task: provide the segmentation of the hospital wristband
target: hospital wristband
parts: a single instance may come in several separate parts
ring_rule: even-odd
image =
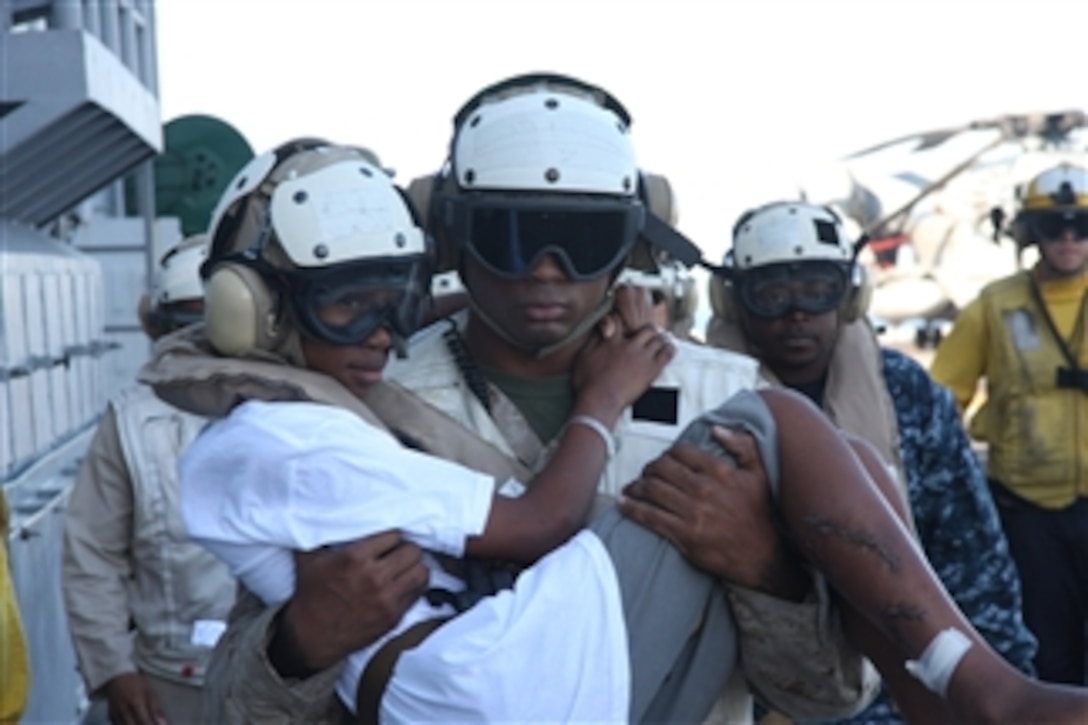
[[[611,432],[606,425],[599,420],[591,416],[582,414],[571,416],[565,427],[569,427],[575,424],[581,424],[591,429],[597,433],[602,440],[605,446],[607,459],[611,459],[615,455],[616,449],[615,440]]]

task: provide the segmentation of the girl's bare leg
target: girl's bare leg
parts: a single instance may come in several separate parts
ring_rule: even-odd
[[[883,676],[884,682],[904,719],[911,723],[955,723],[957,719],[946,700],[928,689],[906,671],[902,652],[883,632],[848,601],[836,594],[846,631],[851,639],[874,663]],[[848,443],[892,510],[913,538],[913,526],[905,524],[912,520],[906,501],[875,450],[867,442],[847,436]]]
[[[902,502],[900,495],[885,498],[878,486],[894,486],[876,458],[864,465],[847,441],[810,402],[787,390],[760,391],[777,422],[780,465],[779,507],[797,546],[864,619],[850,620],[851,631],[859,637],[859,644],[879,668],[908,718],[926,721],[955,719],[961,722],[1088,722],[1088,690],[1043,684],[1025,677],[995,653],[953,604],[889,500]],[[972,644],[953,671],[945,695],[952,714],[942,710],[921,683],[904,669],[905,660],[917,660],[931,643],[944,630],[959,631]]]

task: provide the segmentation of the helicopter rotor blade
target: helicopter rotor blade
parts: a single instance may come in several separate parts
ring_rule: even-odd
[[[921,201],[931,194],[939,190],[954,178],[972,165],[987,152],[1007,141],[1004,135],[1000,135],[959,163],[939,178],[923,188],[908,201],[876,222],[864,231],[874,238],[886,233],[891,223],[904,217]]]
[[[910,134],[886,141],[849,154],[842,160],[853,160],[914,140],[916,144],[910,151],[914,152],[936,147],[953,137],[970,129],[969,125],[955,127]]]
[[[966,124],[910,134],[892,139],[849,154],[842,160],[854,160],[912,140],[916,142],[911,152],[923,151],[937,147],[959,134],[971,131],[997,129],[1006,140],[1036,136],[1052,142],[1062,142],[1073,130],[1088,126],[1088,115],[1083,110],[1069,109],[1055,112],[1020,114],[1008,114],[992,118],[975,120]]]

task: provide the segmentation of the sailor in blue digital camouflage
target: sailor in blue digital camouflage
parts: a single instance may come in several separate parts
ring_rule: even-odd
[[[1022,620],[1020,581],[979,461],[964,431],[956,404],[948,390],[935,383],[921,365],[902,353],[882,348],[865,314],[868,290],[855,261],[857,249],[849,240],[833,238],[824,231],[843,228],[832,210],[800,202],[770,203],[741,217],[734,230],[734,245],[722,274],[713,279],[709,290],[715,313],[707,328],[707,343],[752,354],[761,360],[765,378],[800,391],[819,405],[841,428],[871,442],[897,472],[913,515],[916,534],[934,571],[965,615],[998,653],[1021,671],[1031,674],[1037,642]],[[904,720],[885,693],[848,723],[896,723]]]

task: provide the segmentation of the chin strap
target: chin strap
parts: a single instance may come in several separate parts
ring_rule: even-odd
[[[477,303],[470,289],[466,288],[472,313],[480,318],[492,331],[506,342],[520,350],[531,353],[537,360],[542,359],[555,352],[580,339],[598,323],[613,307],[613,298],[610,290],[598,306],[568,333],[563,339],[544,347],[534,347],[515,339],[506,333]]]
[[[393,351],[398,359],[406,359],[408,356],[408,341],[403,335],[389,331],[391,339]]]
[[[291,366],[305,368],[307,364],[302,346],[301,334],[295,326],[291,324],[290,329],[280,342],[272,351],[276,354],[284,358]]]

